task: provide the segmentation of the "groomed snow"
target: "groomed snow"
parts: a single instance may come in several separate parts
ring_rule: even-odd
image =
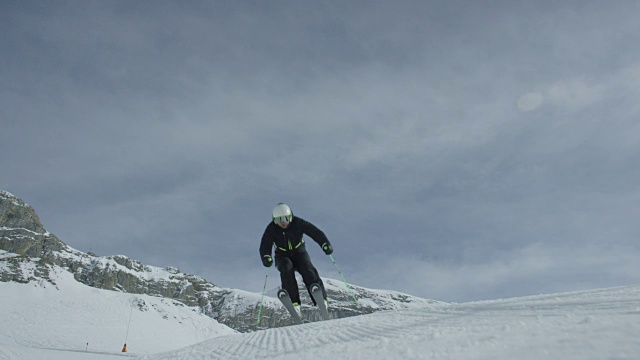
[[[388,359],[517,359],[521,360],[534,359],[640,359],[640,342],[637,337],[640,332],[640,286],[461,304],[438,305],[414,309],[387,311],[364,316],[269,330],[250,334],[228,336],[210,340],[181,350],[145,357],[149,360],[174,359]]]
[[[388,311],[337,320],[267,330],[246,334],[232,334],[204,318],[191,317],[191,310],[185,308],[183,313],[170,307],[153,310],[163,302],[157,298],[143,298],[150,311],[134,311],[129,342],[129,353],[112,351],[122,346],[130,308],[130,295],[71,287],[71,292],[20,284],[0,283],[2,314],[0,318],[0,360],[27,359],[114,359],[126,356],[147,360],[182,359],[385,359],[469,359],[504,360],[559,359],[565,360],[640,359],[640,286],[635,286],[459,304],[438,304],[409,309]],[[170,317],[183,319],[178,321],[162,319],[162,312]],[[89,352],[84,352],[85,342],[90,342]],[[175,349],[163,353],[168,348]]]

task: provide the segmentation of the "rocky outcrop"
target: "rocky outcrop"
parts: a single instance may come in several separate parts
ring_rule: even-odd
[[[5,191],[0,190],[0,226],[10,228],[14,228],[25,229],[37,233],[45,233],[46,231],[32,207],[24,203],[24,201]]]

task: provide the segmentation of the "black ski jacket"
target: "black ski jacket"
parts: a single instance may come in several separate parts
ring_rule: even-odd
[[[266,228],[262,238],[259,250],[261,258],[272,253],[272,247],[274,247],[275,251],[278,256],[290,256],[296,253],[306,251],[303,236],[306,234],[321,246],[325,243],[331,245],[325,233],[312,224],[299,217],[293,216],[293,219],[286,229],[283,229],[272,221]]]

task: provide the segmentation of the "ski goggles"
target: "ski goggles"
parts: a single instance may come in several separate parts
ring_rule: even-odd
[[[290,215],[288,216],[282,216],[276,217],[274,218],[274,222],[275,224],[279,224],[283,222],[286,223],[287,223],[291,222],[292,218],[292,216]]]

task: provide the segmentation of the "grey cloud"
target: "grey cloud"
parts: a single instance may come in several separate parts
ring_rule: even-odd
[[[634,276],[619,277],[635,252],[634,200],[638,198],[638,52],[631,46],[640,32],[631,1],[612,4],[557,2],[463,4],[459,2],[376,2],[269,4],[191,2],[179,3],[123,2],[3,3],[0,57],[7,66],[2,68],[0,168],[0,187],[24,198],[37,209],[46,227],[74,247],[103,254],[122,253],[158,265],[176,265],[222,285],[259,291],[262,275],[256,249],[273,204],[288,201],[295,213],[319,225],[335,243],[336,254],[352,282],[446,299],[464,300],[638,281]],[[534,110],[520,111],[517,100],[535,91],[543,100]],[[324,276],[337,276],[319,251],[311,254]],[[624,253],[627,258],[618,267],[610,260]],[[596,268],[603,277],[589,281]],[[425,278],[436,286],[417,286]],[[599,243],[605,240],[613,246],[603,250]],[[524,263],[527,271],[512,275]],[[590,260],[603,253],[603,262]],[[570,249],[581,248],[573,258]]]

